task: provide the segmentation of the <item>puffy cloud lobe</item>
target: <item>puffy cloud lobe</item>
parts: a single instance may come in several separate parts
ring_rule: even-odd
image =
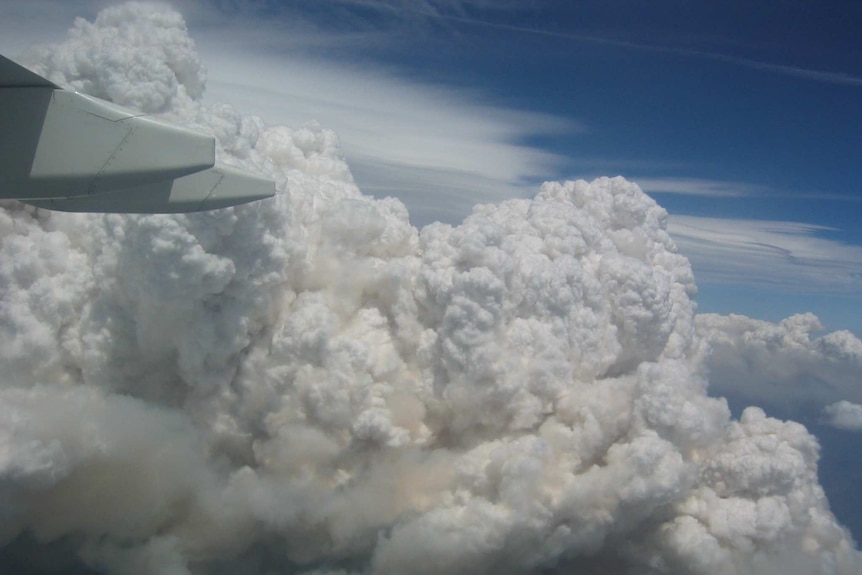
[[[204,90],[206,74],[197,56],[193,40],[189,37],[182,16],[173,10],[154,10],[151,5],[133,2],[103,10],[92,24],[81,17],[77,19],[62,50],[46,48],[36,50],[28,56],[33,62],[34,70],[57,84],[148,113],[164,112],[189,104],[189,100],[200,98]]]
[[[118,80],[121,103],[146,107],[156,100],[134,100],[141,82],[165,96],[154,110],[213,131],[224,160],[274,177],[281,193],[271,200],[206,214],[128,216],[48,213],[9,203],[0,212],[0,541],[12,557],[48,552],[61,542],[74,560],[106,573],[348,573],[484,573],[613,566],[620,571],[676,573],[755,573],[771,565],[805,566],[805,572],[859,573],[860,556],[831,514],[816,477],[817,444],[800,425],[776,421],[753,409],[734,423],[724,402],[707,396],[702,364],[705,348],[695,331],[693,274],[666,232],[666,212],[623,178],[545,185],[536,198],[477,207],[462,225],[413,228],[400,201],[367,199],[358,192],[332,133],[317,126],[273,127],[225,106],[205,107],[196,100],[195,81],[204,79],[180,15],[168,9],[135,4],[105,10],[93,23],[77,22],[67,42],[41,52],[44,64],[65,75],[58,63],[75,53],[79,87],[101,86],[100,61],[127,58],[136,73]]]
[[[672,561],[682,560],[682,564],[702,564],[709,558],[713,572],[777,572],[806,573],[821,570],[828,572],[854,572],[859,569],[858,557],[844,552],[852,544],[843,532],[829,517],[823,492],[816,479],[817,442],[801,425],[769,418],[758,408],[747,408],[738,422],[734,423],[700,468],[700,484],[689,498],[678,505],[679,515],[671,522],[662,527],[669,539],[686,539],[685,546],[674,549],[670,554]],[[772,542],[785,538],[793,538],[800,524],[818,525],[818,529],[807,532],[799,541],[800,549],[777,554]],[[820,565],[815,565],[811,559],[819,554]],[[736,555],[729,550],[745,550],[746,554]],[[831,547],[838,552],[821,553]]]
[[[827,423],[834,427],[850,431],[862,431],[862,405],[856,404],[845,400],[841,400],[825,407],[823,410]]]

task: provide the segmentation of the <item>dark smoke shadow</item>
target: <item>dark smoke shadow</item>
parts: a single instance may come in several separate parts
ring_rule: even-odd
[[[82,562],[78,554],[82,541],[75,537],[66,537],[50,542],[44,543],[37,541],[30,533],[23,533],[4,547],[0,548],[0,575],[104,575],[100,572],[91,569]]]

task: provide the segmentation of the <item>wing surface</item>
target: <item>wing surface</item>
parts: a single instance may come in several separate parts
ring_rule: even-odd
[[[59,87],[46,79],[5,57],[0,54],[0,88],[31,87],[39,87],[55,89],[59,89]]]
[[[270,197],[275,193],[274,182],[238,169],[215,165],[215,140],[212,136],[136,113],[111,103],[75,92],[65,90],[10,60],[0,55],[0,199],[18,199],[36,206],[67,211],[155,213],[171,213],[214,209]]]

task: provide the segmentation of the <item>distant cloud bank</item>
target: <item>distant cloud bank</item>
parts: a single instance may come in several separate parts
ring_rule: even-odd
[[[695,323],[698,333],[710,344],[711,354],[706,363],[710,371],[710,386],[717,395],[732,395],[760,405],[781,405],[799,412],[810,408],[819,409],[843,399],[862,404],[862,386],[859,381],[862,370],[862,341],[849,332],[843,330],[817,336],[823,325],[813,314],[798,314],[775,324],[738,315],[699,314]],[[846,411],[846,405],[835,409]]]

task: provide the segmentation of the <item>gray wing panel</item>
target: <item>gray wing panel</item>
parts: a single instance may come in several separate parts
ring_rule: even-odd
[[[0,198],[19,199],[37,207],[66,211],[135,213],[176,213],[216,209],[272,197],[275,191],[274,181],[224,165],[215,166],[215,139],[211,136],[135,114],[116,105],[77,93],[66,91],[5,57],[0,56]]]
[[[28,199],[57,198],[84,196],[166,180],[207,169],[215,165],[215,139],[211,136],[134,114],[115,105],[71,91],[26,87],[0,88],[0,198]]]
[[[55,89],[59,87],[46,79],[1,55],[0,56],[0,88],[13,87],[42,87]]]

